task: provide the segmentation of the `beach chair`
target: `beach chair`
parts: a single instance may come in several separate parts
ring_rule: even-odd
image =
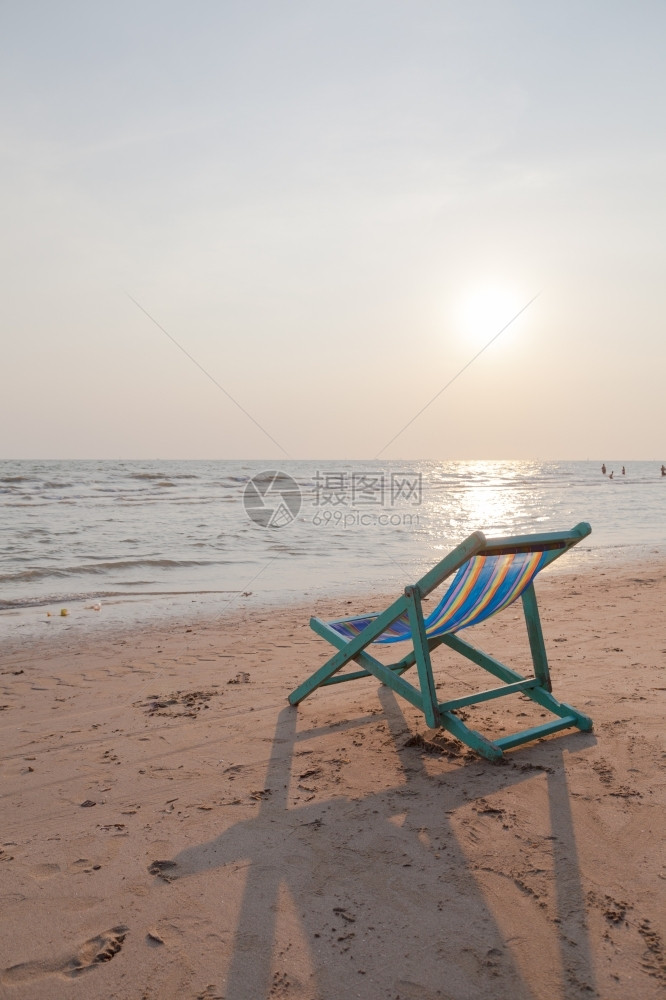
[[[573,726],[585,732],[592,729],[592,719],[554,698],[534,587],[535,575],[591,533],[589,524],[582,522],[570,531],[488,539],[479,531],[473,533],[416,583],[406,587],[403,594],[383,612],[340,618],[327,622],[313,616],[310,627],[339,651],[289,695],[289,702],[295,706],[318,687],[372,676],[422,711],[430,728],[442,727],[486,759],[502,759],[505,750]],[[459,633],[504,610],[521,597],[534,671],[532,678],[523,676],[459,637]],[[491,740],[467,726],[456,712],[477,703],[520,692],[556,717],[542,724]],[[431,661],[431,652],[441,644],[473,661],[503,683],[499,686],[443,701],[438,699]],[[367,651],[371,644],[389,645],[409,641],[411,650],[395,663],[384,664]],[[422,600],[449,579],[449,585],[430,614],[424,614]],[[415,665],[419,687],[411,684],[401,675]],[[344,666],[353,664],[360,669],[341,671]]]

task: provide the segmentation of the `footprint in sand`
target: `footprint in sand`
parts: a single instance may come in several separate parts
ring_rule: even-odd
[[[169,860],[155,860],[151,864],[148,868],[150,875],[156,875],[166,882],[170,882],[178,877],[178,873],[176,872],[177,866],[176,862]]]
[[[27,962],[8,967],[0,972],[0,983],[13,984],[56,974],[73,978],[93,968],[101,963],[109,961],[120,951],[128,930],[125,925],[119,925],[87,940],[72,954],[49,960]]]
[[[33,877],[40,879],[46,879],[52,877],[60,872],[61,869],[59,864],[53,863],[42,863],[34,866],[31,870]]]

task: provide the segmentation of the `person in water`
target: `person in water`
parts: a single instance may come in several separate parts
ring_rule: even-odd
[[[605,463],[603,463],[601,468],[602,474],[606,475],[606,468]],[[663,470],[663,465],[662,468]]]

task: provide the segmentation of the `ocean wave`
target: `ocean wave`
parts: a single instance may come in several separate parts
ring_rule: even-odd
[[[12,599],[0,599],[0,611],[20,610],[24,608],[58,606],[84,601],[97,601],[115,598],[130,598],[134,600],[146,597],[164,597],[237,594],[241,591],[237,589],[218,589],[210,590],[196,589],[192,590],[151,590],[138,592],[131,590],[88,591],[79,591]]]
[[[24,484],[30,484],[35,491],[71,488],[76,484],[69,482],[53,480],[43,480],[33,477],[13,476],[15,477],[0,477],[0,484],[5,484],[6,492],[18,492],[19,488],[25,490]],[[25,493],[26,496],[31,496],[31,493]]]
[[[11,499],[3,500],[3,507],[8,509],[25,508],[47,508],[51,505],[52,501],[47,498],[33,499],[28,495],[22,495],[16,500]]]
[[[142,568],[157,569],[179,569],[193,567],[207,567],[216,565],[218,561],[204,560],[176,560],[160,558],[162,559],[108,560],[92,564],[88,563],[59,568],[47,567],[37,567],[12,573],[0,574],[0,583],[5,584],[34,582],[51,578],[59,579],[81,575],[97,575],[122,570]]]
[[[201,478],[195,474],[178,473],[170,474],[163,472],[139,472],[127,474],[127,478],[131,479],[152,481],[153,480],[164,480],[168,479],[183,480],[195,480]]]

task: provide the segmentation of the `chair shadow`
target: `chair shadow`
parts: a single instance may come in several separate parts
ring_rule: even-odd
[[[571,982],[595,995],[595,976],[585,918],[585,903],[564,761],[565,750],[581,750],[593,744],[594,736],[579,733],[536,744],[529,761],[524,747],[519,760],[501,766],[478,759],[460,758],[460,766],[437,777],[428,772],[425,753],[404,746],[410,728],[391,690],[380,688],[380,697],[391,737],[385,753],[394,753],[401,781],[357,799],[344,796],[290,805],[295,755],[301,744],[319,737],[378,723],[379,715],[297,732],[298,710],[288,706],[279,714],[265,780],[266,793],[252,817],[234,824],[214,840],[180,851],[167,871],[169,881],[245,863],[247,872],[225,984],[225,1000],[268,997],[277,986],[306,981],[312,1000],[350,995],[452,1000],[468,995],[475,976],[497,982],[498,994],[521,1000],[536,1000],[545,993],[517,956],[494,912],[450,818],[460,809],[535,776],[547,778],[556,912],[557,968],[549,970],[563,999]],[[277,953],[276,936],[285,890],[290,897],[300,940],[309,952],[303,963]],[[432,844],[424,845],[420,831],[437,831]],[[396,824],[396,815],[408,817],[402,826]],[[474,796],[469,791],[471,771],[474,775]]]

